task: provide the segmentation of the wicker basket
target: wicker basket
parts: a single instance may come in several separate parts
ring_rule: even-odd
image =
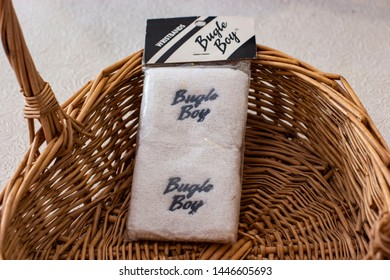
[[[16,74],[26,101],[25,114],[31,134],[31,145],[15,174],[0,195],[0,257],[4,259],[383,259],[390,258],[390,174],[389,170],[390,152],[356,95],[342,76],[322,72],[309,65],[278,51],[259,45],[257,58],[253,60],[247,127],[244,172],[238,242],[233,245],[185,242],[124,242],[124,235],[130,196],[139,110],[143,87],[143,75],[141,67],[142,52],[138,52],[103,70],[95,80],[88,83],[60,107],[53,93],[37,72],[26,46],[10,0],[0,0],[0,23],[5,50]],[[34,130],[34,117],[40,120],[41,128]]]

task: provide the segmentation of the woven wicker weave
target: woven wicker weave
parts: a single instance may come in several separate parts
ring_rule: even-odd
[[[37,72],[26,46],[10,0],[0,0],[0,24],[3,44],[26,99],[25,116],[28,120],[31,138],[31,145],[20,165],[0,196],[0,257],[4,259],[365,259],[390,259],[390,152],[356,95],[342,76],[322,72],[309,65],[278,51],[258,45],[257,58],[252,61],[252,76],[246,137],[244,172],[238,242],[232,245],[202,243],[154,242],[123,242],[130,196],[139,110],[143,87],[143,75],[141,67],[142,52],[138,52],[103,70],[95,80],[88,83],[60,107],[53,93]],[[34,118],[38,118],[42,128],[34,131]]]

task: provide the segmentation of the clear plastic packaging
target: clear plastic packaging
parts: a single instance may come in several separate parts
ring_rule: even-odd
[[[129,213],[127,239],[132,240],[148,239],[159,240],[198,241],[233,243],[237,237],[241,191],[243,151],[250,76],[250,60],[222,63],[180,64],[161,67],[145,67],[144,90],[139,125],[136,161],[133,175],[132,192]]]

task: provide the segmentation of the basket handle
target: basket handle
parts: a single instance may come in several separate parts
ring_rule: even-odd
[[[24,116],[28,121],[28,125],[30,133],[30,143],[34,140],[36,134],[34,124],[34,119],[38,119],[41,124],[45,139],[48,143],[63,131],[64,121],[67,117],[61,108],[55,96],[48,83],[44,81],[38,72],[28,49],[18,20],[11,0],[0,0],[0,22],[1,38],[5,52],[12,67],[15,73],[25,100]]]

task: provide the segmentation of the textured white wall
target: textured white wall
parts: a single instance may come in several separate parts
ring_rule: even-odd
[[[387,142],[390,143],[390,57],[389,49],[390,41],[390,0],[338,0],[314,1],[306,0],[294,1],[272,0],[143,0],[130,1],[120,0],[14,0],[14,4],[33,58],[44,79],[50,83],[58,99],[62,103],[84,84],[95,77],[100,70],[143,47],[145,24],[147,18],[201,15],[241,15],[254,17],[257,42],[282,51],[306,62],[324,71],[342,74],[349,82],[355,90]],[[27,126],[22,114],[23,100],[19,92],[19,87],[4,53],[0,52],[0,189],[12,174],[29,146],[28,141]]]

